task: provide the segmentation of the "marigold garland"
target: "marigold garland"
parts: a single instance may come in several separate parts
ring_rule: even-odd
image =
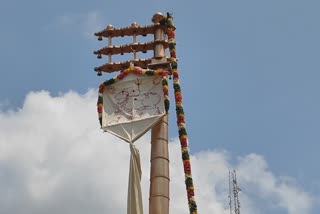
[[[168,86],[168,82],[167,78],[168,74],[167,72],[161,69],[157,70],[149,70],[143,69],[139,67],[131,67],[127,69],[120,72],[117,76],[106,81],[99,85],[99,92],[97,104],[97,109],[100,126],[102,126],[102,122],[103,102],[103,94],[105,87],[117,82],[122,79],[130,73],[133,73],[139,75],[144,75],[153,76],[157,75],[162,76],[162,82],[164,97],[165,111],[168,112],[170,103],[169,100]]]
[[[194,195],[194,188],[192,176],[191,171],[191,165],[188,144],[187,132],[185,126],[185,120],[183,107],[182,102],[182,95],[179,78],[178,66],[176,56],[176,52],[175,45],[176,47],[175,36],[175,27],[172,22],[172,18],[170,14],[166,18],[159,22],[166,27],[166,33],[168,37],[170,55],[171,59],[171,64],[173,79],[173,85],[175,97],[176,109],[177,122],[182,155],[184,169],[185,175],[185,181],[187,193],[190,214],[197,214],[197,206]]]

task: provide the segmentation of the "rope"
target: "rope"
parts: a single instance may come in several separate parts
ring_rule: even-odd
[[[164,25],[167,29],[166,33],[168,37],[170,55],[171,59],[171,64],[173,79],[173,84],[174,92],[176,107],[176,112],[179,137],[181,148],[183,164],[185,176],[185,181],[187,193],[190,214],[197,214],[197,205],[195,200],[193,180],[191,170],[191,164],[188,145],[188,140],[186,128],[185,123],[185,118],[182,101],[182,95],[179,78],[178,66],[176,56],[176,52],[175,45],[176,47],[175,36],[175,27],[172,22],[172,16],[168,13],[166,18],[161,21],[160,20],[160,24]]]

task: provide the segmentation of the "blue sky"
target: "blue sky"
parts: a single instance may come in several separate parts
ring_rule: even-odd
[[[48,1],[32,0],[28,1],[8,0],[1,0],[0,15],[0,62],[1,66],[0,91],[0,108],[1,112],[18,111],[24,104],[26,95],[31,91],[48,90],[52,96],[59,96],[71,90],[83,94],[113,75],[96,76],[92,68],[106,62],[106,58],[99,60],[91,53],[105,44],[93,37],[93,32],[99,31],[111,23],[114,27],[127,27],[134,21],[142,25],[151,24],[151,17],[156,12],[173,12],[176,29],[177,50],[191,152],[196,153],[206,150],[225,150],[232,156],[230,161],[236,163],[239,157],[252,153],[262,155],[275,175],[293,177],[296,184],[319,199],[320,185],[320,173],[317,166],[320,136],[320,102],[319,97],[320,83],[320,41],[319,12],[320,2],[311,0],[305,1],[292,0],[248,1],[143,1],[139,0],[126,2],[93,0],[89,1]],[[175,138],[177,134],[173,108],[170,113],[170,137]],[[315,206],[319,208],[319,200]]]

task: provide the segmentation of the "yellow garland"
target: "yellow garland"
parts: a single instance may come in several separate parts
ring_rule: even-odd
[[[185,174],[185,180],[187,192],[189,208],[190,214],[197,214],[197,207],[194,195],[194,189],[191,172],[191,165],[190,161],[188,145],[187,141],[188,141],[185,125],[185,120],[183,110],[182,99],[182,95],[179,80],[179,75],[177,67],[176,53],[175,44],[175,28],[172,23],[172,17],[168,14],[167,18],[161,21],[162,24],[167,27],[167,33],[169,45],[169,50],[171,58],[172,76],[173,74],[174,89],[176,105],[177,125],[178,125],[182,156]]]

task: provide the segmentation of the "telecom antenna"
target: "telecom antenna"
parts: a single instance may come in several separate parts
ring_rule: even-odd
[[[231,171],[229,169],[229,198],[230,214],[240,214],[240,206],[239,197],[239,193],[241,190],[238,185],[237,182],[236,172],[235,170]]]

